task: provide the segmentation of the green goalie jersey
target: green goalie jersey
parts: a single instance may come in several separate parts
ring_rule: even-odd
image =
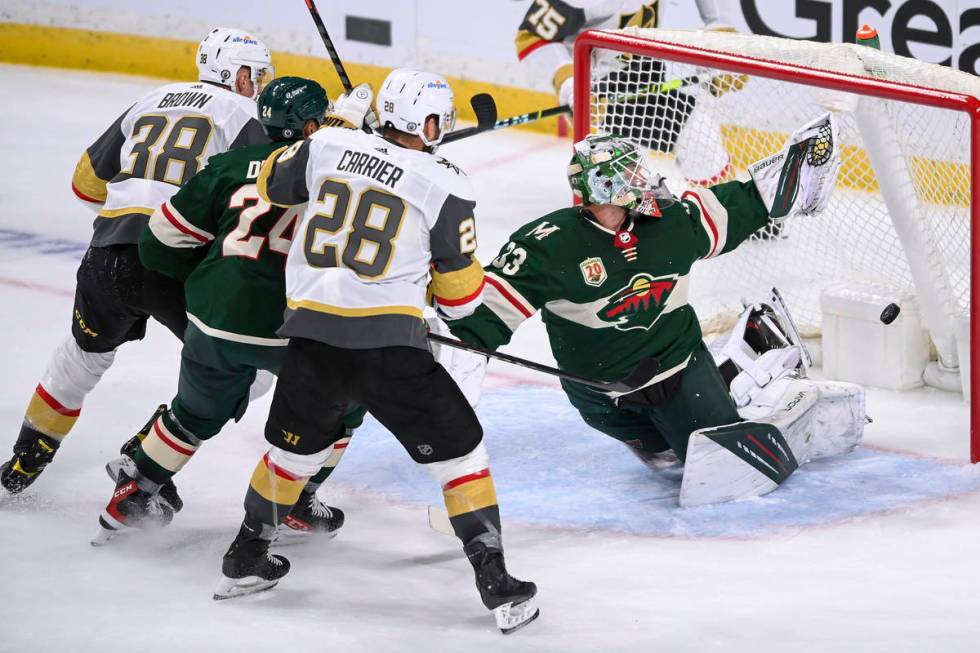
[[[153,214],[139,241],[139,256],[146,267],[184,282],[189,320],[208,335],[249,344],[281,346],[287,341],[277,337],[276,332],[282,325],[285,306],[284,268],[297,218],[305,206],[285,208],[261,200],[255,184],[263,161],[283,143],[245,147],[212,157],[206,166]]]
[[[688,299],[691,267],[697,261],[729,252],[769,221],[767,212],[753,183],[731,182],[685,193],[680,199],[661,200],[657,216],[630,217],[618,232],[604,228],[578,208],[562,209],[518,228],[487,269],[483,302],[471,316],[449,323],[452,333],[462,340],[494,350],[507,343],[519,325],[540,309],[554,355],[561,369],[606,381],[622,379],[646,358],[654,357],[661,363],[653,383],[682,370],[702,338],[699,321]]]

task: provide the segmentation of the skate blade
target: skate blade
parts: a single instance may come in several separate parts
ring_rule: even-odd
[[[277,530],[269,546],[276,547],[291,546],[303,543],[309,541],[314,538],[320,541],[328,541],[334,539],[338,533],[340,529],[328,532],[308,531],[293,529],[288,527],[280,526]]]
[[[278,584],[278,579],[274,580],[265,580],[257,576],[251,576],[239,579],[235,579],[224,576],[223,575],[213,594],[213,599],[217,601],[235,598],[267,590],[272,588]]]
[[[90,544],[95,547],[99,547],[104,546],[117,537],[122,531],[116,530],[110,530],[100,527],[99,532],[90,540]]]
[[[498,627],[504,635],[509,634],[520,629],[534,621],[539,615],[539,610],[536,606],[534,596],[518,604],[506,603],[493,609],[493,613]]]

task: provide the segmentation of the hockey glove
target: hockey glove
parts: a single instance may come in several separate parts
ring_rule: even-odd
[[[376,115],[372,108],[373,92],[369,84],[363,83],[352,89],[351,93],[341,95],[334,104],[333,114],[343,119],[356,128],[360,128],[361,125],[366,124],[373,129],[378,129],[379,123]]]
[[[749,79],[748,75],[732,73],[724,73],[711,78],[708,88],[712,96],[719,97],[729,92],[738,92],[748,83]],[[723,25],[717,25],[706,28],[710,31],[715,32],[724,32],[735,33],[738,31],[734,27]]]
[[[836,118],[830,113],[826,113],[797,130],[790,138],[786,147],[779,153],[750,165],[749,172],[762,198],[771,218],[776,220],[800,214],[808,215],[821,210],[826,206],[833,191],[841,164],[839,136]]]

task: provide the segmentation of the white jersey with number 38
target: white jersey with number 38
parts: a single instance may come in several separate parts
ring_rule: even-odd
[[[226,88],[203,82],[182,82],[162,86],[144,95],[120,116],[82,155],[73,178],[73,190],[80,199],[97,206],[98,213],[92,244],[97,246],[136,243],[150,215],[203,167],[211,156],[239,146],[270,142],[258,120],[255,102]]]

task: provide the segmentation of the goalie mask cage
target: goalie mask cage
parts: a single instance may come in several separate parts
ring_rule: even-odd
[[[613,133],[634,139],[648,150],[651,166],[664,175],[675,194],[687,187],[747,178],[746,166],[782,149],[791,132],[826,111],[834,111],[840,126],[842,165],[832,199],[824,211],[770,226],[728,255],[694,265],[690,295],[706,333],[721,328],[740,312],[742,299],[757,301],[774,285],[780,289],[804,336],[820,336],[820,293],[831,287],[846,286],[850,292],[918,304],[939,365],[948,374],[970,369],[961,385],[970,399],[970,459],[980,462],[979,366],[969,366],[969,354],[980,342],[972,314],[976,289],[973,254],[977,249],[977,166],[980,161],[980,77],[851,44],[830,44],[732,33],[628,28],[614,31],[585,31],[575,41],[575,140],[595,132]]]

